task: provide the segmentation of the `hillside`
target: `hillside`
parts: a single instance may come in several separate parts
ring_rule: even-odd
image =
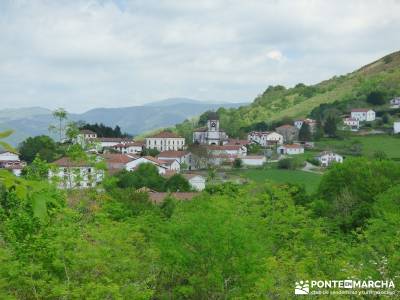
[[[248,127],[259,122],[269,122],[279,120],[285,117],[293,118],[304,117],[308,115],[312,110],[322,104],[338,102],[359,101],[357,104],[366,105],[365,101],[368,93],[378,90],[384,92],[386,100],[394,96],[400,95],[400,52],[394,52],[351,73],[340,76],[336,76],[328,80],[319,83],[315,85],[307,86],[301,83],[292,88],[286,88],[283,86],[270,86],[249,105],[241,107],[237,109],[226,109],[222,108],[218,111],[221,119],[222,126],[232,135],[237,134],[241,128]]]

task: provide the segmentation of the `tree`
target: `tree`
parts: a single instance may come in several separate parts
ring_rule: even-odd
[[[38,153],[35,158],[31,164],[24,168],[22,173],[25,178],[29,180],[33,180],[38,181],[43,180],[48,178],[49,168],[49,166],[44,159],[43,161]]]
[[[336,137],[337,127],[337,122],[335,117],[331,115],[329,115],[326,120],[324,124],[324,132],[330,137]]]
[[[385,125],[386,124],[390,123],[390,115],[388,113],[384,113],[382,117],[382,121]]]
[[[183,176],[179,174],[175,174],[165,181],[165,189],[166,191],[175,192],[187,192],[191,190],[190,184],[189,183]]]
[[[8,151],[15,151],[13,147],[7,143],[1,140],[2,139],[6,138],[13,134],[14,131],[12,130],[5,130],[7,131],[0,132],[0,148],[1,147]]]
[[[364,226],[367,220],[371,215],[371,209],[375,198],[381,193],[393,186],[397,185],[400,179],[400,166],[395,162],[387,160],[370,160],[366,158],[355,158],[345,160],[343,164],[334,164],[323,177],[319,187],[319,195],[324,201],[327,207],[321,213],[326,216],[332,218],[343,231],[348,232],[357,228]]]
[[[373,105],[381,105],[385,104],[385,97],[383,92],[379,91],[372,91],[374,92],[370,92],[367,97],[367,102]]]
[[[65,128],[65,127],[64,123],[67,118],[68,113],[67,112],[66,110],[62,108],[59,108],[55,110],[52,115],[58,122],[58,124],[56,125],[50,125],[49,130],[57,132],[59,135],[59,142],[62,142],[64,134]]]
[[[137,189],[145,187],[159,191],[164,191],[165,185],[165,178],[160,175],[156,166],[150,163],[144,163],[139,165],[135,171],[131,172],[124,170],[115,175],[118,179],[117,186],[121,188],[133,188]]]
[[[33,161],[39,153],[41,159],[43,159],[48,162],[54,161],[59,155],[61,151],[57,146],[53,139],[45,135],[30,137],[23,141],[19,146],[19,152],[21,156],[21,159],[29,163]]]
[[[311,139],[311,133],[309,124],[305,122],[304,121],[300,129],[299,134],[299,140],[302,141],[310,141]]]
[[[238,158],[235,158],[234,162],[233,163],[233,167],[237,169],[238,169],[243,167],[243,163],[242,159]]]

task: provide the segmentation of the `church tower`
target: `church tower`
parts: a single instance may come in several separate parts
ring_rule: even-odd
[[[218,113],[213,112],[209,114],[207,123],[208,131],[211,132],[219,132],[219,118],[217,114]]]

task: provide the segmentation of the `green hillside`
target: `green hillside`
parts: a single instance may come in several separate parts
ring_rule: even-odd
[[[221,108],[218,111],[221,121],[222,127],[232,136],[236,136],[244,132],[256,124],[261,122],[268,123],[286,118],[291,118],[306,117],[314,109],[322,104],[326,104],[333,103],[342,105],[342,111],[352,107],[363,106],[371,106],[366,101],[368,94],[372,92],[378,91],[384,94],[386,104],[393,96],[400,96],[400,51],[388,55],[349,74],[340,76],[335,76],[328,80],[319,83],[315,85],[307,86],[301,83],[292,88],[287,88],[283,86],[270,86],[249,105],[231,109]],[[186,133],[185,128],[190,127],[190,121],[177,126],[178,131],[182,134]],[[375,107],[379,112],[379,108],[387,108],[388,104]],[[343,107],[347,102],[347,107]]]

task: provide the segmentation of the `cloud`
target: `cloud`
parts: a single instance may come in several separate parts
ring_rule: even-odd
[[[276,50],[272,50],[272,51],[267,52],[267,57],[273,60],[278,60],[278,61],[283,59],[283,55],[280,51]]]
[[[52,108],[61,106],[73,111],[81,111],[94,107],[106,107],[134,105],[169,97],[181,96],[220,101],[250,101],[270,84],[293,85],[298,82],[314,83],[338,74],[346,73],[386,54],[398,50],[400,21],[398,14],[400,2],[387,0],[384,5],[376,1],[271,1],[207,0],[203,1],[155,0],[77,0],[73,1],[21,0],[5,0],[0,2],[0,79],[1,107],[12,107],[39,105]]]

